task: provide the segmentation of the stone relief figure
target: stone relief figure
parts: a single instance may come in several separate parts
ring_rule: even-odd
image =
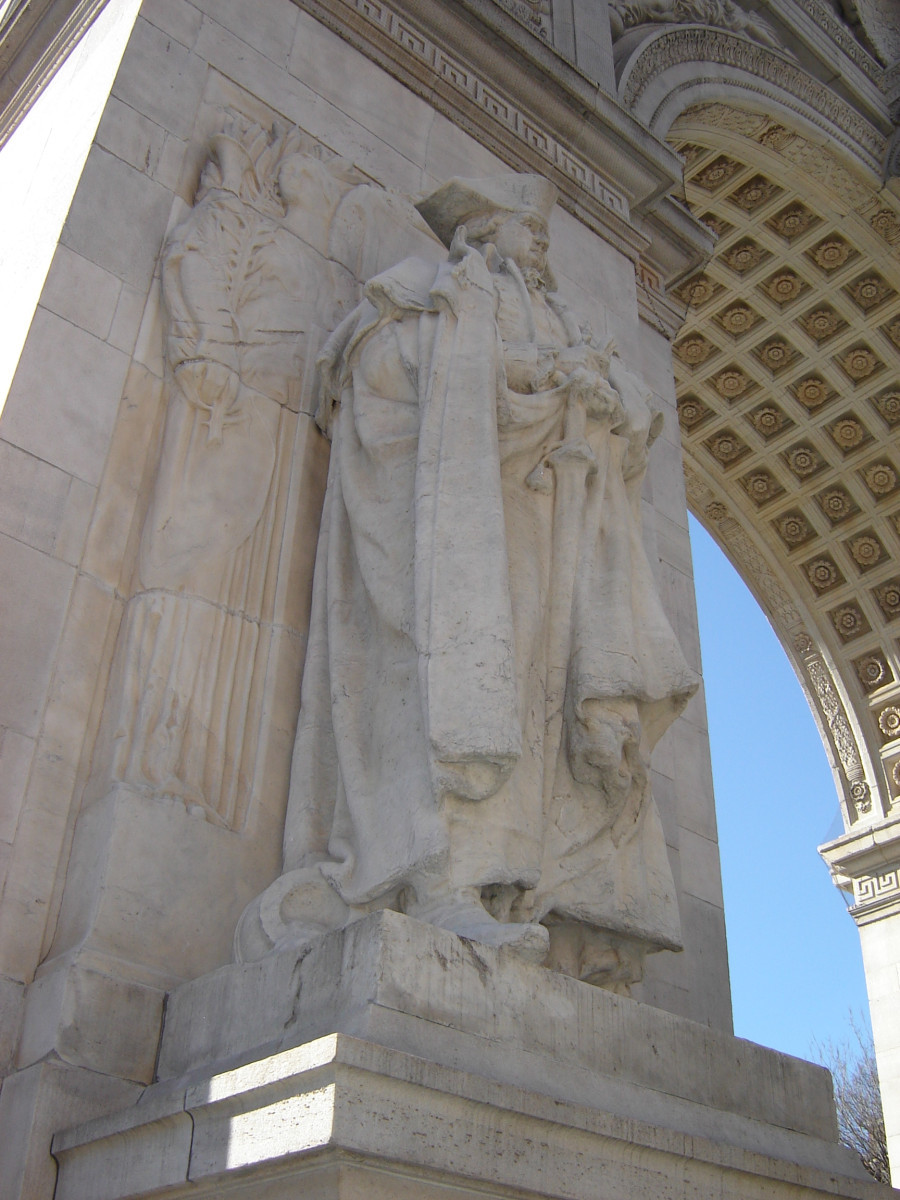
[[[234,113],[221,133],[215,134],[193,208],[169,239],[163,253],[162,288],[165,309],[167,408],[160,460],[141,539],[135,593],[125,607],[88,795],[121,783],[144,793],[177,797],[213,822],[240,829],[249,799],[265,660],[259,645],[263,598],[279,541],[284,477],[289,470],[294,417],[309,384],[317,351],[326,334],[359,297],[355,279],[327,257],[330,223],[343,195],[361,184],[362,176],[341,159],[327,156],[297,129],[267,131]]]
[[[337,328],[322,350],[319,422],[334,442],[314,580],[313,608],[284,842],[284,875],[246,909],[236,932],[236,955],[246,961],[308,940],[386,906],[622,992],[640,977],[646,952],[680,947],[680,919],[660,819],[648,785],[649,752],[697,687],[661,607],[641,538],[640,499],[648,449],[661,424],[645,385],[624,366],[612,346],[598,347],[556,291],[546,255],[554,186],[538,176],[508,175],[480,180],[453,179],[416,206],[445,248],[440,262],[415,256],[369,280],[362,303]]]
[[[732,0],[610,0],[609,13],[613,42],[617,41],[627,30],[637,26],[661,24],[697,24],[708,25],[730,32],[744,35],[771,49],[783,50],[773,27],[757,13],[746,13]]]

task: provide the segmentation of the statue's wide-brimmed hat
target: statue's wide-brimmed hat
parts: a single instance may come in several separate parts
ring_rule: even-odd
[[[547,223],[558,195],[556,187],[541,176],[530,174],[508,173],[490,177],[477,179],[452,178],[415,206],[428,225],[446,246],[450,246],[456,228],[476,219],[500,212],[535,214]]]

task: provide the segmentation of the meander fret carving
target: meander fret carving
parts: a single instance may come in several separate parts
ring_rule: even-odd
[[[121,784],[148,796],[175,798],[216,824],[240,830],[251,802],[277,569],[297,412],[309,406],[315,357],[325,336],[359,295],[355,272],[375,265],[368,217],[379,208],[378,252],[400,255],[396,229],[410,242],[409,204],[390,222],[392,199],[296,128],[264,129],[233,112],[213,139],[192,210],[170,237],[163,252],[162,288],[165,311],[166,416],[161,452],[141,538],[134,590],[124,612],[87,793],[92,799]]]
[[[411,55],[432,70],[441,82],[476,104],[547,163],[572,180],[604,208],[628,220],[628,204],[625,196],[597,174],[587,162],[575,154],[495,87],[479,77],[463,60],[452,55],[406,18],[399,15],[381,0],[334,0],[338,6],[352,11],[367,24],[376,28],[407,55]]]
[[[855,907],[873,906],[900,898],[900,868],[892,867],[880,872],[860,875],[853,878],[854,900]]]
[[[737,68],[764,84],[775,86],[782,101],[803,112],[806,118],[828,129],[831,137],[837,137],[855,154],[864,153],[869,164],[880,171],[886,143],[884,136],[830,89],[817,81],[785,56],[740,37],[710,29],[687,27],[653,34],[634,55],[626,69],[621,101],[630,109],[637,106],[646,90],[664,70],[683,64],[714,64]],[[764,86],[742,82],[741,89],[769,94]],[[692,77],[692,85],[704,80],[700,71]]]

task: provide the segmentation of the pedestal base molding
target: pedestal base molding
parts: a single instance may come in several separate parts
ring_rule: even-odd
[[[52,1148],[60,1169],[55,1200],[122,1200],[126,1197],[177,1196],[400,1198],[509,1197],[724,1198],[877,1197],[892,1193],[868,1181],[854,1155],[837,1145],[826,1071],[525,963],[515,957],[384,911],[311,945],[250,965],[229,967],[179,988],[170,998],[160,1057],[160,1079],[132,1108],[57,1135]]]

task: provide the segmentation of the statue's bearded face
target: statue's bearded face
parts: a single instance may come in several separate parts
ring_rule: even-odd
[[[503,257],[512,259],[523,272],[531,269],[541,272],[546,269],[549,240],[546,223],[535,213],[517,213],[509,216],[499,227],[491,238],[497,250]]]

